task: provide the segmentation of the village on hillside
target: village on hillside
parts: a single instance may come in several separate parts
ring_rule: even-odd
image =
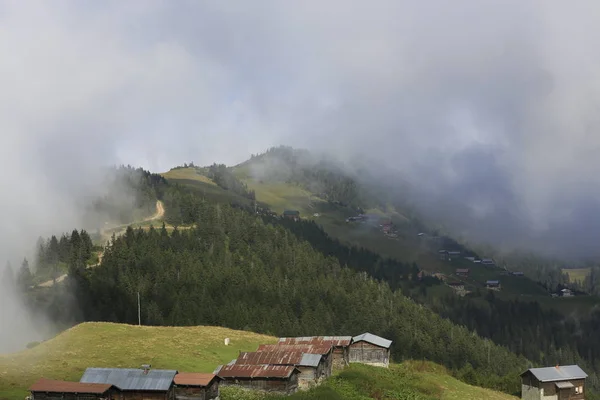
[[[352,363],[360,363],[385,368],[389,366],[391,341],[370,333],[353,336],[321,336],[280,338],[276,344],[262,344],[253,352],[240,352],[237,358],[225,365],[218,366],[213,373],[181,372],[174,370],[151,369],[151,365],[143,365],[139,368],[87,368],[79,382],[60,381],[41,378],[28,389],[31,393],[27,400],[122,400],[126,399],[173,400],[219,400],[221,386],[234,386],[249,390],[289,395],[299,390],[307,390],[320,384],[328,377]],[[230,345],[229,338],[224,338],[225,344]]]

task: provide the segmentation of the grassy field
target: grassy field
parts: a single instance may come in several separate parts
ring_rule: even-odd
[[[264,399],[273,400],[281,400],[285,399],[296,400],[336,400],[395,399],[426,400],[516,400],[516,397],[485,389],[468,385],[451,377],[443,367],[429,362],[409,361],[398,365],[393,364],[387,369],[354,364],[347,368],[318,387],[307,392],[299,392],[289,397],[277,396],[266,396],[231,388],[222,389],[222,400],[260,400]]]
[[[261,343],[274,343],[276,339],[268,336],[216,327],[141,327],[121,324],[103,323],[84,323],[74,327],[51,339],[31,349],[9,355],[0,355],[0,399],[23,399],[27,394],[26,389],[40,377],[78,381],[86,367],[123,367],[136,368],[143,364],[151,364],[153,368],[177,369],[181,371],[212,372],[217,365],[228,362],[237,357],[239,351],[253,351]],[[224,338],[230,338],[231,342],[229,346],[224,346]]]
[[[572,282],[583,282],[590,272],[590,268],[579,268],[575,269],[562,269],[562,273],[568,275],[569,277],[569,281]]]
[[[136,368],[145,363],[152,364],[152,368],[185,371],[212,372],[217,365],[228,362],[236,357],[239,351],[254,351],[260,343],[274,343],[277,339],[269,336],[217,327],[141,327],[129,325],[108,323],[84,323],[66,331],[56,337],[28,350],[13,354],[0,356],[0,400],[23,399],[27,394],[27,388],[40,377],[78,381],[86,367],[113,367]],[[399,365],[392,365],[389,370],[359,365],[353,365],[315,390],[294,395],[289,399],[450,399],[475,399],[508,400],[514,397],[465,384],[449,376],[444,368],[435,364],[409,361]],[[223,400],[277,399],[277,396],[268,396],[226,388],[221,396]],[[231,339],[230,346],[225,346],[223,340],[226,336]]]
[[[217,186],[211,179],[206,176],[201,174],[197,169],[193,168],[177,168],[161,174],[165,178],[168,180],[190,180],[205,183],[209,185]]]

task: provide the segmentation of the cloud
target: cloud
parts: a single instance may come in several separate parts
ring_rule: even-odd
[[[479,239],[514,241],[554,251],[597,253],[589,238],[600,234],[599,207],[600,176],[598,171],[600,80],[597,18],[600,8],[596,1],[567,2],[486,0],[415,2],[383,0],[374,2],[308,1],[297,3],[258,0],[250,3],[177,1],[37,2],[5,1],[0,7],[0,115],[3,196],[0,203],[5,215],[0,235],[8,259],[24,253],[38,235],[72,228],[81,220],[74,197],[94,191],[93,179],[99,166],[121,162],[161,171],[184,161],[236,163],[273,145],[285,144],[332,151],[351,160],[356,153],[382,160],[416,187],[414,200],[443,217],[461,209],[460,232]]]

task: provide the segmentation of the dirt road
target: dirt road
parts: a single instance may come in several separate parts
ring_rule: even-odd
[[[147,222],[156,220],[160,219],[164,216],[165,212],[164,205],[159,199],[156,203],[156,213],[140,222]],[[50,287],[57,283],[62,282],[67,276],[67,274],[63,274],[54,280],[49,280],[37,285],[39,287]],[[93,268],[101,264],[104,251],[100,251],[98,254],[98,262],[95,264],[87,266],[86,268]],[[123,225],[111,228],[111,230],[117,229],[122,227],[126,228],[121,231],[115,233],[116,236],[119,236],[124,233],[127,226],[132,225],[130,224]]]

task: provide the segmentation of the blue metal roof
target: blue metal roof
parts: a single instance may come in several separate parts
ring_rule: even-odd
[[[585,379],[588,375],[577,365],[570,365],[566,366],[561,366],[541,368],[534,368],[530,369],[522,374],[522,375],[530,371],[539,381],[544,382],[559,381],[577,379]]]
[[[148,370],[146,374],[142,369],[101,368],[87,368],[80,381],[82,383],[100,383],[111,384],[122,390],[164,391],[168,391],[177,372],[176,370]]]
[[[366,333],[359,335],[352,338],[352,343],[363,341],[373,344],[380,347],[388,348],[391,346],[392,342],[391,340],[385,339],[376,335],[369,333]]]
[[[321,361],[322,357],[322,355],[318,354],[312,354],[304,353],[301,360],[299,364],[296,365],[300,366],[304,366],[317,367]]]

